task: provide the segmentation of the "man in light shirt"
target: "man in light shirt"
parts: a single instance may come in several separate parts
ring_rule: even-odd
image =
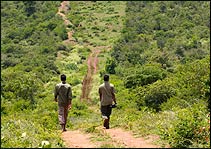
[[[104,83],[99,86],[99,92],[100,98],[101,110],[102,118],[104,119],[104,123],[103,124],[106,129],[109,129],[109,123],[110,117],[112,110],[112,105],[114,101],[115,105],[117,104],[116,102],[114,86],[113,84],[109,83],[109,75],[105,74],[107,75],[104,75]]]

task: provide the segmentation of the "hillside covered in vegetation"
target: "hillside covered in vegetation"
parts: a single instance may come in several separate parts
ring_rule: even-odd
[[[210,100],[210,2],[170,1],[160,1],[156,2],[144,1],[137,1],[135,2],[127,2],[125,25],[121,37],[114,47],[111,55],[111,59],[107,61],[106,71],[117,76],[123,80],[123,84],[126,89],[119,92],[120,100],[127,100],[135,103],[136,108],[141,111],[149,109],[158,113],[169,111],[173,112],[172,122],[169,122],[168,127],[161,123],[161,134],[163,138],[167,139],[172,147],[193,147],[208,143],[210,134],[207,132],[209,129],[209,122]],[[202,125],[206,126],[206,131],[200,129]]]
[[[73,89],[73,107],[70,113],[71,118],[68,123],[68,129],[81,129],[85,132],[95,134],[97,140],[109,140],[96,130],[96,126],[100,125],[99,98],[97,90],[102,81],[103,74],[108,73],[111,77],[110,82],[115,86],[118,105],[112,115],[111,128],[120,127],[130,131],[140,136],[145,136],[151,134],[159,135],[162,141],[160,144],[168,144],[172,147],[201,147],[206,148],[210,147],[210,15],[210,2],[206,1],[90,1],[86,2],[80,1],[70,1],[70,10],[66,13],[67,19],[71,21],[71,25],[65,26],[63,18],[57,14],[61,1],[1,1],[1,147],[66,147],[60,136],[57,112],[57,104],[53,102],[53,91],[55,84],[59,82],[59,75],[63,73],[68,74],[67,82],[71,84]],[[92,89],[89,95],[89,102],[80,100],[83,79],[87,71],[87,60],[91,52],[95,49],[99,50],[98,60],[99,60],[97,73],[92,75]],[[66,43],[69,30],[73,33],[74,42]],[[42,145],[43,141],[51,142],[48,146]],[[119,147],[108,145],[103,147]]]

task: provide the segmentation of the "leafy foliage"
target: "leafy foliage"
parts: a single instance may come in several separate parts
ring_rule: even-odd
[[[44,114],[43,108],[40,104],[40,101],[46,100],[46,93],[43,93],[44,90],[43,85],[59,72],[57,67],[54,63],[56,56],[57,48],[61,41],[66,38],[63,36],[65,28],[61,25],[63,22],[62,18],[55,16],[60,2],[28,1],[1,1],[1,26],[2,30],[1,37],[1,66],[2,70],[1,85],[1,116],[2,120],[1,127],[1,147],[41,147],[42,141],[47,140],[49,141],[51,147],[63,147],[62,140],[58,138],[57,133],[49,130],[50,129],[57,129],[52,127],[57,119],[55,112],[53,115],[48,114]],[[59,30],[64,31],[58,34]],[[41,111],[37,109],[41,106]],[[43,117],[40,117],[41,112]]]
[[[134,114],[133,108],[142,112],[150,110],[154,113],[156,113],[155,118],[163,112],[171,113],[173,111],[180,113],[178,117],[172,117],[173,125],[166,123],[164,127],[162,124],[160,131],[167,126],[168,131],[166,131],[161,136],[167,135],[166,139],[172,147],[206,147],[210,146],[205,136],[208,135],[207,130],[199,135],[195,129],[205,126],[205,113],[210,110],[210,72],[208,71],[210,68],[210,37],[209,33],[210,29],[210,2],[188,2],[166,1],[164,2],[136,1],[127,2],[126,13],[126,18],[121,37],[114,46],[111,54],[112,60],[108,59],[105,69],[109,74],[111,71],[122,80],[124,85],[129,90],[125,93],[125,89],[119,90],[118,94],[119,99],[124,101],[121,107],[131,111],[122,117],[121,119],[128,129],[137,129],[133,127],[139,127],[133,123],[138,123],[138,116]],[[204,108],[196,109],[198,103],[202,104]],[[127,102],[131,103],[135,102],[132,109]],[[127,118],[131,120],[126,122]]]
[[[143,65],[149,61],[152,61],[164,64],[169,68],[179,63],[183,63],[190,60],[200,59],[206,56],[209,52],[209,19],[210,15],[209,8],[210,10],[209,2],[185,2],[181,3],[170,1],[172,2],[134,2],[130,1],[132,2],[127,2],[126,15],[126,19],[125,26],[122,32],[122,37],[114,47],[112,55],[114,57],[118,64],[121,63],[127,67],[127,62],[128,62],[134,65],[139,64]]]
[[[202,100],[208,103],[209,97],[210,99],[209,92],[210,86],[208,85],[209,81],[209,72],[207,72],[207,69],[209,69],[209,57],[205,58],[192,63],[179,66],[178,64],[178,68],[175,70],[175,74],[166,78],[161,81],[161,80],[143,87],[139,87],[134,91],[136,95],[136,101],[139,106],[145,106],[152,107],[158,111],[162,109],[165,110],[170,110],[177,106],[181,108],[184,108],[193,104],[197,102],[198,101]]]
[[[157,80],[161,80],[165,78],[167,74],[167,72],[158,65],[154,64],[148,64],[150,65],[140,66],[136,66],[135,69],[133,68],[126,69],[125,76],[125,87],[128,88],[135,88],[139,86],[143,86],[149,84],[151,84],[157,81]]]
[[[206,108],[203,103],[198,103],[193,105],[193,107],[189,107],[184,109],[178,110],[178,111],[176,115],[177,119],[173,120],[171,123],[172,126],[165,130],[162,129],[162,136],[166,139],[168,139],[171,146],[174,147],[178,148],[183,147],[187,148],[194,147],[209,147],[210,139],[210,131],[209,120],[210,118],[206,111]]]
[[[208,114],[210,110],[210,61],[210,2],[202,1],[136,1],[118,2],[104,1],[91,2],[75,1],[70,2],[71,13],[66,14],[71,23],[66,27],[61,17],[56,14],[61,1],[1,1],[1,66],[2,70],[1,85],[1,132],[1,147],[65,147],[55,130],[59,129],[56,103],[51,105],[53,87],[59,80],[57,75],[64,72],[70,76],[67,80],[73,87],[74,102],[68,127],[72,129],[82,129],[90,133],[96,133],[96,128],[99,124],[100,118],[98,110],[94,111],[90,108],[99,108],[97,104],[99,100],[96,92],[92,93],[93,103],[84,103],[79,101],[81,88],[81,81],[87,70],[86,59],[90,53],[96,46],[100,46],[99,63],[100,75],[107,73],[111,74],[111,81],[115,86],[118,105],[112,116],[112,127],[122,127],[140,135],[153,134],[160,134],[161,138],[167,140],[171,147],[210,147],[209,119]],[[67,33],[70,29],[74,32],[73,37],[78,45],[64,45],[62,41],[67,39]],[[93,91],[100,82],[97,73],[93,80]],[[107,47],[114,47],[109,53]],[[126,2],[126,9],[123,7]]]

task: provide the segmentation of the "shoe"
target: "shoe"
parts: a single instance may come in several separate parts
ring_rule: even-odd
[[[115,104],[111,105],[111,108],[116,108],[117,106],[118,105]]]
[[[102,116],[103,119],[108,119],[108,117],[106,116]]]
[[[64,129],[61,131],[64,132],[68,130]]]

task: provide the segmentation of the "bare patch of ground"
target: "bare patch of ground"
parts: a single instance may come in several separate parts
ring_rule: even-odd
[[[150,140],[146,140],[143,138],[136,138],[130,133],[132,132],[123,131],[122,129],[118,128],[114,129],[106,129],[106,133],[108,133],[111,137],[111,138],[115,140],[119,143],[124,145],[125,147],[130,148],[158,148],[160,147],[151,143],[159,138],[155,136],[153,136]]]
[[[97,145],[91,142],[90,139],[91,136],[88,134],[84,134],[81,132],[77,130],[75,131],[67,131],[62,133],[62,138],[65,142],[65,145],[70,148],[96,148],[97,146]]]
[[[70,148],[98,148],[104,144],[110,144],[114,146],[119,146],[127,148],[161,148],[161,146],[157,145],[155,145],[155,141],[159,140],[159,136],[153,135],[147,136],[147,139],[143,137],[137,137],[139,138],[134,137],[132,133],[128,131],[122,130],[121,128],[117,128],[105,129],[103,127],[99,127],[100,133],[105,135],[106,136],[110,136],[111,139],[108,141],[105,140],[101,142],[96,142],[91,141],[92,136],[93,138],[92,134],[83,133],[78,130],[72,131],[67,131],[62,133],[62,138],[64,141],[66,146]],[[169,148],[168,146],[164,148]]]

